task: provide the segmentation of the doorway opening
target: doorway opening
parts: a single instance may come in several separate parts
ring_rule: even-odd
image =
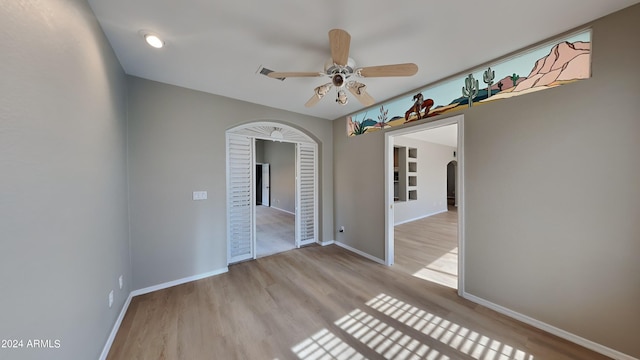
[[[271,142],[285,143],[294,148],[294,180],[288,186],[293,189],[293,194],[294,238],[294,247],[300,247],[318,241],[318,197],[317,142],[305,133],[288,125],[274,122],[254,122],[238,126],[226,131],[227,219],[227,263],[230,264],[257,258],[257,204],[256,193],[257,163],[263,164],[261,170],[263,172],[266,161],[256,161],[256,140],[265,140]],[[282,203],[280,199],[275,199],[273,195],[273,162],[269,161],[269,208]],[[265,200],[264,196],[266,192],[261,190],[262,194],[261,203]],[[261,180],[264,185],[264,171]]]
[[[256,205],[270,206],[270,164],[266,163],[256,163],[256,183],[255,194]]]
[[[256,164],[255,179],[255,190],[256,254],[257,258],[295,249],[295,177],[296,143],[255,139],[255,160]]]
[[[385,263],[393,266],[399,270],[420,278],[462,291],[464,282],[463,275],[464,214],[463,209],[463,114],[453,117],[394,131],[390,131],[385,134],[385,156],[386,248]]]
[[[456,195],[457,181],[456,174],[457,176],[457,161],[453,160],[447,164],[447,205],[457,207],[457,199]],[[454,152],[454,158],[456,155]]]

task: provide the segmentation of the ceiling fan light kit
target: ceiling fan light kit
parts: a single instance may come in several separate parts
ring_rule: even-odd
[[[329,31],[329,38],[331,54],[331,58],[326,61],[324,67],[324,72],[272,72],[267,74],[268,77],[279,79],[290,77],[320,77],[325,76],[330,78],[331,82],[314,88],[314,94],[304,106],[311,107],[315,105],[334,87],[336,88],[336,102],[344,106],[349,102],[344,87],[348,90],[365,106],[373,105],[375,101],[366,91],[366,85],[355,80],[354,78],[383,77],[411,76],[417,73],[418,69],[417,65],[413,63],[386,65],[356,68],[355,61],[349,57],[349,52],[351,37],[345,30],[333,29]]]
[[[346,105],[348,103],[348,99],[344,90],[339,90],[337,91],[337,95],[336,102],[337,102],[342,105]]]

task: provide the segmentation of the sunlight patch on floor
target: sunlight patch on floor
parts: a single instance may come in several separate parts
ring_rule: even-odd
[[[436,260],[412,274],[414,277],[433,282],[455,289],[457,289],[458,280],[457,277],[458,273],[457,264],[458,249],[456,247],[449,252],[443,255]],[[452,266],[454,264],[457,266]]]
[[[366,359],[365,357],[335,335],[326,329],[322,329],[322,330],[308,338],[291,349],[300,359],[308,360],[325,359],[336,359],[340,360],[344,359],[355,360]]]
[[[505,360],[509,359],[524,360],[533,360],[534,356],[513,347],[443,318],[403,302],[393,297],[382,294],[367,302],[368,306],[424,334],[449,346],[454,349],[470,356],[475,359]]]
[[[443,355],[436,350],[405,334],[389,325],[357,308],[349,314],[338,320],[335,324],[360,341],[387,359],[417,359],[446,360],[450,358]]]
[[[458,357],[463,354],[471,358],[479,360],[535,360],[533,355],[432,313],[418,308],[386,294],[380,294],[365,304],[375,311],[367,312],[361,309],[355,309],[334,323],[348,335],[339,337],[327,329],[323,329],[290,349],[302,360],[331,359],[366,359],[365,356],[349,345],[350,337],[360,342],[386,359],[416,359],[447,360]]]

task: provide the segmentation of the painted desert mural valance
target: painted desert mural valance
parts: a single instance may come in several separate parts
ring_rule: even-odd
[[[589,78],[591,74],[591,31],[587,30],[526,51],[482,69],[477,69],[464,76],[430,86],[398,99],[347,117],[347,136],[355,136],[394,126],[475,106],[498,100],[526,94]]]

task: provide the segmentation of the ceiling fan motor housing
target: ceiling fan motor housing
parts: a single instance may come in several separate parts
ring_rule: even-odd
[[[325,73],[331,77],[333,86],[339,88],[343,87],[346,83],[346,81],[350,76],[354,74],[355,65],[355,61],[351,58],[349,58],[347,63],[348,64],[344,66],[335,64],[332,59],[328,59],[325,65]]]

